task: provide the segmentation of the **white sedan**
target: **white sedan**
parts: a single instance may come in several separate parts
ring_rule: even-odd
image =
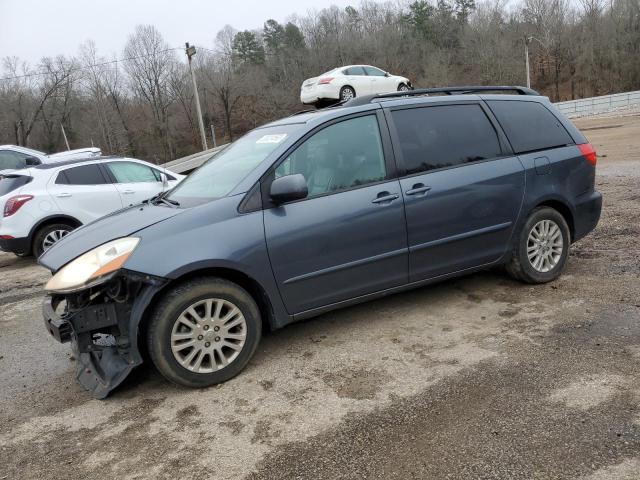
[[[412,90],[412,85],[408,78],[392,75],[376,67],[365,65],[352,65],[337,68],[323,74],[318,77],[310,78],[304,81],[301,88],[300,99],[303,104],[313,104],[317,106],[338,101],[346,101],[359,96]]]

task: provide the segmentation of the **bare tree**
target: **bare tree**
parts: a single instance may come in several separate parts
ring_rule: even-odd
[[[170,81],[174,69],[178,68],[175,53],[163,39],[161,35],[155,27],[150,25],[139,25],[129,38],[124,49],[124,55],[126,59],[124,65],[131,83],[131,87],[137,96],[146,102],[151,112],[153,129],[152,141],[160,141],[163,147],[162,158],[165,162],[172,157],[172,142],[169,129],[170,107],[175,100],[170,87]]]

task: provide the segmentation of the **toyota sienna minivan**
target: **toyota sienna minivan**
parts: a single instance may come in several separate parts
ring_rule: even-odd
[[[536,284],[555,280],[566,266],[570,244],[589,234],[599,220],[602,198],[594,188],[596,154],[583,135],[543,97],[524,87],[455,87],[359,97],[334,108],[296,114],[248,132],[168,192],[79,228],[46,251],[38,260],[54,274],[47,284],[43,310],[46,328],[59,342],[71,342],[77,361],[77,380],[97,398],[103,398],[143,361],[143,350],[166,379],[188,387],[206,387],[236,376],[250,361],[264,329],[274,329],[334,309],[493,266],[505,264],[507,272],[523,282]]]

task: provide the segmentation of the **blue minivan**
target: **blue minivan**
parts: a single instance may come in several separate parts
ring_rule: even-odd
[[[204,164],[171,191],[77,229],[42,255],[38,261],[52,271],[43,308],[46,329],[60,342],[70,341],[77,358],[77,380],[97,398],[103,398],[148,356],[166,379],[190,387],[204,387],[233,378],[248,364],[265,329],[274,329],[327,311],[497,265],[505,265],[507,273],[526,283],[543,283],[556,279],[566,266],[570,244],[589,234],[599,220],[603,197],[594,189],[596,154],[583,135],[543,97],[524,87],[453,87],[360,97],[333,108],[297,114],[252,130]]]

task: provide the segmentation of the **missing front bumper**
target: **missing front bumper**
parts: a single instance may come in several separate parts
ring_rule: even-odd
[[[157,291],[165,284],[166,280],[125,272],[113,282],[120,282],[119,287],[126,293],[114,298],[109,296],[109,285],[105,286],[99,293],[90,292],[92,300],[82,308],[66,308],[63,313],[59,313],[60,305],[63,301],[68,303],[78,300],[67,296],[46,296],[43,302],[43,316],[46,329],[56,340],[62,343],[70,342],[76,359],[76,380],[96,398],[103,399],[125,379],[134,367],[142,363],[142,358],[138,349],[138,328],[144,312]]]

